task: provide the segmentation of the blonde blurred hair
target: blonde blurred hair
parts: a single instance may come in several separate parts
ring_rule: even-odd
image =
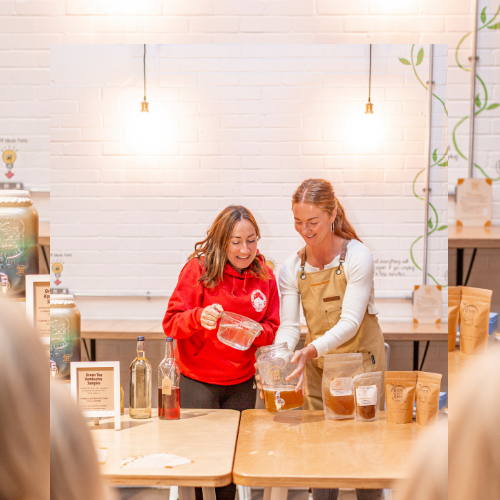
[[[78,408],[71,398],[69,387],[65,387],[57,382],[53,382],[51,386],[50,403],[50,429],[51,433],[50,448],[50,500],[115,500],[115,493],[106,486],[100,473],[94,446],[87,424]]]
[[[500,500],[500,433],[498,429],[498,417],[500,413],[500,348],[497,340],[497,346],[491,348],[486,356],[468,356],[472,362],[454,383],[449,403],[450,414],[448,440],[444,422],[431,432],[417,453],[411,469],[412,477],[406,483],[398,500],[448,500]]]
[[[36,334],[29,326],[17,303],[8,302],[0,296],[0,343],[2,355],[0,368],[0,500],[49,500],[50,451],[49,418],[49,357]]]

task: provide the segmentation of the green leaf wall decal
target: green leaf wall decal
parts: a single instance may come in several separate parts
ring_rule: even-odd
[[[479,93],[476,97],[475,103],[476,101],[476,105],[479,109],[481,106],[481,101],[479,95]]]
[[[433,161],[436,162],[437,160],[437,149],[435,149],[432,155]]]
[[[429,219],[428,224],[429,228],[431,229],[433,228],[433,224],[432,219]]]
[[[444,226],[441,226],[436,230],[441,231],[446,229],[449,227],[446,225],[442,225]]]
[[[439,162],[438,166],[442,166],[443,167],[448,166],[448,161],[444,161],[446,162],[440,163]]]
[[[493,30],[500,29],[500,22],[498,23],[497,23],[493,25],[487,26],[489,30],[490,29]]]
[[[403,58],[399,58],[400,62],[405,65],[411,65],[411,64],[407,59]]]
[[[421,64],[423,60],[424,56],[424,50],[425,49],[421,48],[418,53],[416,65],[417,66]]]
[[[498,103],[494,103],[492,104],[486,108],[488,109],[486,110],[491,110],[496,108],[500,106],[500,104]]]
[[[487,7],[484,7],[481,13],[481,20],[483,24],[486,22],[486,11]]]

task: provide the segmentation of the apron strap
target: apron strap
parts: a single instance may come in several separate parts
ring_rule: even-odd
[[[337,276],[341,274],[341,269],[343,265],[345,262],[345,258],[347,250],[347,246],[351,240],[349,239],[344,239],[339,259],[339,266],[336,272]]]
[[[341,274],[341,270],[342,266],[345,262],[345,258],[347,250],[348,243],[352,240],[348,239],[344,239],[339,259],[339,266],[335,274]],[[306,246],[301,249],[297,253],[301,260],[301,265],[300,263],[301,271],[300,277],[302,280],[306,279],[305,269],[306,255]]]

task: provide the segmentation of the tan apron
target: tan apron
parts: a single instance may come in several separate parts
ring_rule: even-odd
[[[297,253],[301,259],[301,268],[297,277],[299,290],[301,297],[304,314],[308,329],[305,346],[322,336],[339,322],[347,283],[343,266],[349,240],[344,240],[339,260],[339,266],[310,273],[305,273],[306,246]],[[358,331],[355,336],[340,346],[328,352],[328,354],[355,353],[363,353],[363,372],[369,372],[383,371],[383,377],[386,369],[386,361],[384,339],[376,315],[369,314],[367,309]],[[322,379],[324,363],[323,356],[307,361],[305,373],[305,390],[304,409],[323,409],[322,392]],[[382,379],[381,398],[381,409],[384,410],[385,383]]]

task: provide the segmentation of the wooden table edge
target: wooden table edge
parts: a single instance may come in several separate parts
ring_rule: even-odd
[[[315,488],[350,488],[377,489],[392,488],[398,482],[405,479],[406,475],[396,478],[347,478],[325,477],[321,478],[305,477],[282,477],[278,478],[257,476],[251,476],[244,474],[240,474],[233,469],[233,482],[238,485],[254,487],[258,486],[263,487],[283,487],[288,488],[292,487]]]
[[[121,475],[107,474],[101,472],[106,481],[114,485],[147,486],[166,486],[201,487],[220,487],[229,485],[233,481],[231,472],[221,476],[194,478],[180,478],[168,476],[157,476],[149,478],[141,477],[129,477],[125,478]]]

